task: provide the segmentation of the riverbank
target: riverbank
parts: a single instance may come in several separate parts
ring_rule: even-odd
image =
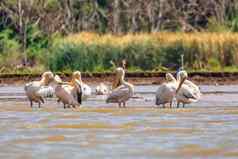
[[[220,85],[225,85],[238,84],[238,72],[190,72],[189,75],[189,79],[193,81],[197,84],[215,85],[219,84]],[[128,80],[134,84],[148,85],[149,84],[159,84],[163,82],[165,76],[165,72],[130,72],[126,74],[127,81]],[[0,85],[11,84],[20,85],[18,84],[23,84],[29,81],[40,79],[41,75],[39,74],[0,74]],[[103,82],[110,83],[113,79],[113,73],[82,73],[82,77],[83,81],[84,81],[91,84],[97,84],[101,82]],[[63,80],[67,81],[68,80],[69,80],[71,75],[68,73],[64,73],[66,74],[59,74]]]

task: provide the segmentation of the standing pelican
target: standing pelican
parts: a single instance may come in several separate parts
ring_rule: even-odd
[[[55,80],[57,84],[55,91],[56,97],[58,97],[58,101],[60,101],[64,104],[64,108],[72,106],[75,108],[76,106],[80,106],[81,102],[82,94],[81,85],[80,81],[79,81],[75,79],[73,85],[68,85],[70,84],[66,82],[62,82],[62,81],[58,75],[55,76]]]
[[[49,97],[53,96],[54,91],[52,87],[48,86],[54,79],[54,76],[52,72],[48,71],[48,72],[43,73],[40,81],[35,81],[27,83],[24,88],[26,95],[30,102],[30,106],[33,107],[33,102],[39,103],[38,104],[38,106],[40,109],[41,103],[44,103],[44,99],[45,97]]]
[[[197,86],[192,82],[186,79],[184,82],[184,83],[180,90],[177,94],[176,96],[177,102],[177,107],[179,107],[180,103],[182,103],[184,108],[185,106],[185,104],[190,104],[190,103],[198,101],[201,95],[200,91],[198,86]],[[186,71],[179,71],[177,75],[177,81],[180,81],[181,79],[181,74],[187,74]]]
[[[187,79],[184,81],[184,85],[187,85],[191,90],[198,100],[201,96],[201,93],[199,87],[191,81]],[[179,74],[184,71],[179,71],[177,74],[177,78],[178,82],[180,79],[180,75]]]
[[[166,73],[166,82],[159,86],[158,90],[157,88],[156,97],[156,105],[158,105],[163,104],[163,108],[165,108],[165,104],[168,103],[170,103],[170,107],[172,107],[172,100],[175,94],[177,86],[177,82],[176,80],[171,73]]]
[[[82,99],[86,99],[90,96],[92,92],[90,87],[82,81],[81,76],[81,72],[79,71],[75,71],[72,76],[72,80],[70,81],[70,85],[75,86],[77,80],[79,82],[82,90]]]
[[[164,109],[165,108],[165,104],[168,103],[170,103],[170,107],[172,107],[172,101],[173,99],[180,90],[184,81],[186,80],[187,76],[187,74],[185,73],[181,73],[180,75],[180,79],[181,79],[178,83],[177,81],[173,76],[172,74],[168,73],[166,75],[166,82],[161,85],[157,90],[156,95],[156,105],[164,104],[163,105]]]
[[[118,104],[120,108],[122,103],[124,108],[125,106],[126,108],[126,101],[127,101],[133,96],[134,92],[134,87],[133,85],[129,83],[124,80],[125,74],[125,72],[123,68],[120,67],[116,69],[116,84],[113,86],[117,86],[119,85],[118,83],[122,84],[121,85],[113,90],[112,91],[109,95],[106,101],[108,103],[118,103]]]
[[[105,95],[109,94],[109,88],[103,83],[99,83],[101,84],[97,86],[96,89],[96,95]]]

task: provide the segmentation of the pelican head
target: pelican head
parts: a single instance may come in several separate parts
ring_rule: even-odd
[[[44,85],[47,85],[54,80],[54,74],[50,71],[46,71],[48,72],[44,72],[42,75],[42,79],[41,80]]]
[[[81,72],[80,71],[76,71],[72,73],[74,74],[72,75],[74,79],[80,80],[81,82]]]
[[[179,85],[177,88],[176,92],[178,92],[185,80],[187,79],[188,75],[186,71],[180,71],[178,74],[179,79],[178,77]]]
[[[171,73],[166,73],[166,80],[167,82],[176,81],[176,80]]]

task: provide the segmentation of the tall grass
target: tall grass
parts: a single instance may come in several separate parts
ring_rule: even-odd
[[[209,33],[205,32],[201,33],[172,33],[168,32],[154,33],[149,34],[145,33],[121,35],[122,36],[109,34],[101,35],[94,33],[82,32],[82,33],[70,35],[61,40],[56,41],[50,50],[49,67],[55,71],[64,71],[69,70],[69,71],[77,69],[84,71],[99,71],[110,70],[112,66],[110,62],[111,60],[116,61],[126,59],[128,63],[129,70],[157,70],[165,67],[174,69],[181,66],[180,55],[184,53],[185,68],[193,70],[211,70],[224,67],[229,67],[237,65],[238,61],[238,34],[234,33]]]

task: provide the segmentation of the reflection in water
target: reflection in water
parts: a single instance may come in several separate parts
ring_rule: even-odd
[[[204,94],[202,100],[184,108],[163,109],[154,107],[154,96],[148,91],[152,86],[144,86],[144,93],[142,85],[137,88],[137,95],[145,97],[142,99],[133,99],[128,104],[128,108],[124,109],[119,109],[116,105],[110,104],[105,104],[102,96],[94,96],[88,101],[83,103],[83,107],[75,109],[63,109],[62,105],[59,106],[55,100],[50,100],[40,109],[37,108],[31,109],[25,100],[20,88],[16,88],[15,94],[11,95],[7,94],[11,100],[1,100],[0,105],[0,154],[1,158],[44,158],[80,158],[144,158],[169,158],[173,157],[180,158],[189,158],[193,157],[204,158],[217,158],[218,156],[224,158],[238,158],[238,128],[237,124],[238,118],[238,94]],[[216,91],[214,87],[203,86],[207,92],[211,91]],[[5,88],[2,87],[0,90],[0,95]],[[11,98],[16,95],[20,98]],[[14,88],[10,88],[14,93]],[[232,91],[230,87],[227,91]]]

